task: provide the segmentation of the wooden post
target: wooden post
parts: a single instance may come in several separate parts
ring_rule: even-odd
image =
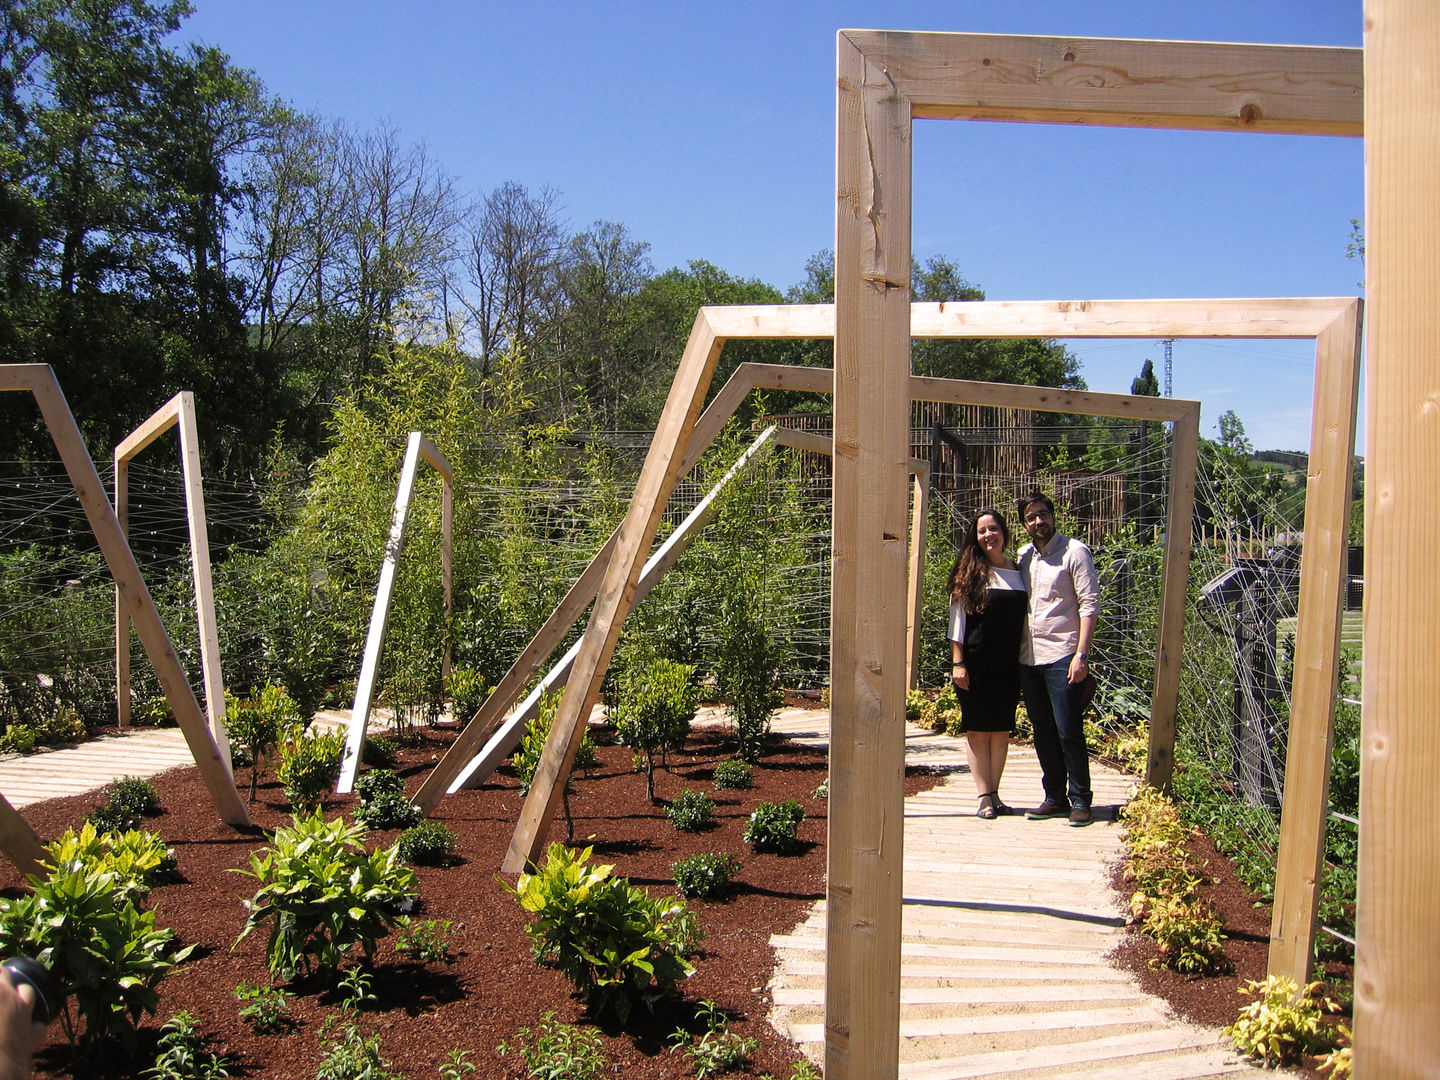
[[[53,371],[44,364],[0,365],[0,389],[29,390],[34,395],[87,518],[170,705],[222,821],[235,826],[249,826],[248,812],[170,641],[90,457]]]
[[[898,1071],[900,939],[902,883],[905,636],[910,386],[910,103],[891,78],[883,48],[867,55],[842,32],[837,39],[836,290],[832,571],[830,793],[828,835],[825,1075],[833,1080],[894,1078]]]
[[[1294,674],[1268,966],[1269,974],[1285,975],[1304,987],[1310,977],[1326,828],[1329,777],[1347,569],[1347,551],[1360,364],[1360,304],[1358,300],[1316,340],[1316,365],[1297,626],[1294,650]]]
[[[1440,727],[1435,714],[1440,695],[1440,577],[1425,566],[1424,550],[1440,532],[1440,506],[1435,483],[1440,470],[1440,305],[1440,186],[1440,7],[1429,0],[1370,0],[1365,4],[1367,327],[1364,673],[1354,1045],[1355,1080],[1435,1080],[1440,1031],[1440,824],[1428,809],[1440,774]]]
[[[604,577],[570,679],[560,700],[547,743],[537,767],[502,868],[508,872],[520,872],[540,858],[550,823],[560,805],[565,785],[623,621],[630,609],[643,560],[679,473],[714,366],[724,342],[709,330],[702,308],[682,359]]]
[[[1164,791],[1169,787],[1173,773],[1180,672],[1191,546],[1191,528],[1199,438],[1199,404],[1185,418],[1175,420],[1172,436],[1171,470],[1167,511],[1166,550],[1159,616],[1159,643],[1151,706],[1151,717],[1146,782]]]
[[[453,474],[449,463],[431,441],[417,430],[409,433],[398,484],[390,531],[385,549],[370,623],[347,734],[345,752],[336,790],[343,794],[352,790],[358,769],[374,695],[380,657],[385,637],[400,555],[403,548],[411,501],[419,463],[422,458],[440,472],[447,495],[453,483]],[[442,577],[445,581],[445,610],[449,610],[449,519],[442,499]]]
[[[47,856],[43,845],[34,831],[3,795],[0,795],[0,852],[24,875],[43,875],[44,871],[40,863]]]

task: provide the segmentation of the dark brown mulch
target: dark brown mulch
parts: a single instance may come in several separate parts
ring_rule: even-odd
[[[1232,862],[1217,850],[1204,832],[1192,832],[1191,851],[1206,868],[1207,881],[1202,885],[1202,895],[1217,907],[1225,928],[1224,950],[1235,969],[1230,973],[1205,976],[1182,975],[1150,962],[1158,956],[1154,942],[1134,930],[1111,955],[1112,961],[1134,975],[1144,990],[1165,1000],[1176,1014],[1189,1022],[1220,1028],[1235,1022],[1240,1008],[1254,999],[1240,992],[1247,982],[1266,978],[1272,907],[1256,898],[1240,880]],[[1312,977],[1348,988],[1353,978],[1352,965],[1330,961]],[[1329,1074],[1318,1070],[1318,1058],[1310,1057],[1292,1071],[1317,1080],[1328,1080]],[[1118,865],[1111,884],[1126,897],[1133,891],[1123,879]],[[1349,1025],[1348,1011],[1338,1018]]]
[[[789,932],[823,894],[826,803],[811,796],[828,772],[824,752],[781,741],[756,769],[753,790],[711,792],[718,804],[717,827],[699,835],[674,831],[661,806],[651,805],[626,747],[600,745],[601,769],[576,783],[570,802],[578,842],[594,845],[594,857],[652,891],[673,891],[672,862],[699,851],[730,851],[744,861],[732,896],[726,902],[691,901],[707,933],[695,975],[683,985],[683,1001],[647,1015],[640,1009],[628,1029],[599,1028],[607,1057],[631,1080],[688,1075],[687,1062],[669,1050],[668,1036],[705,1000],[715,1001],[731,1017],[730,1030],[761,1041],[751,1072],[788,1076],[799,1055],[767,1022],[771,934]],[[563,976],[532,961],[523,913],[496,875],[523,800],[512,775],[499,775],[486,787],[445,798],[435,816],[457,833],[460,866],[420,869],[422,907],[416,917],[453,921],[452,962],[424,965],[407,962],[385,941],[377,951],[374,982],[381,1003],[361,1017],[364,1030],[381,1034],[384,1055],[410,1079],[433,1077],[452,1049],[468,1049],[481,1077],[517,1077],[525,1073],[517,1058],[497,1058],[495,1046],[552,1010],[561,1021],[590,1024]],[[237,984],[268,984],[263,930],[236,944],[245,916],[241,901],[254,893],[255,881],[235,872],[265,840],[220,824],[194,767],[156,777],[164,812],[147,824],[176,849],[182,881],[156,888],[150,897],[160,925],[172,927],[197,953],[161,983],[158,1014],[143,1023],[140,1057],[127,1063],[112,1047],[97,1059],[73,1062],[58,1023],[37,1062],[37,1075],[131,1080],[153,1061],[156,1030],[182,1008],[195,1017],[214,1050],[232,1059],[231,1076],[310,1080],[322,1061],[322,1023],[339,1010],[333,983],[316,978],[291,986],[294,1027],[283,1034],[257,1035],[238,1017]],[[804,850],[796,856],[752,855],[741,841],[745,819],[757,802],[799,798],[808,816],[799,829]],[[668,800],[687,787],[710,791],[713,765],[733,753],[733,740],[714,730],[700,732],[656,779],[657,797]],[[81,820],[100,800],[99,795],[55,800],[26,808],[26,818],[47,841]],[[400,769],[412,793],[454,735],[427,730],[419,744],[404,751]],[[251,816],[267,831],[290,820],[282,790],[265,774]],[[939,782],[937,774],[907,776],[907,794],[925,790]],[[0,885],[12,897],[24,883],[6,866]],[[325,806],[330,814],[352,809],[351,797],[336,797]],[[241,768],[236,780],[248,792],[248,769]],[[397,834],[383,832],[372,839],[388,844]]]

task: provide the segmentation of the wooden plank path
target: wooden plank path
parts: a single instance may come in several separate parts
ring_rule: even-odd
[[[16,809],[44,800],[95,791],[124,776],[150,777],[177,767],[193,765],[194,761],[180,728],[146,728],[108,735],[73,746],[26,755],[6,755],[0,758],[0,792]]]
[[[1041,801],[1040,771],[1030,745],[1012,745],[1000,796],[1017,812],[988,822],[974,817],[977,802],[960,739],[907,727],[906,761],[956,770],[935,789],[906,799],[902,941],[900,1076],[905,1080],[1195,1080],[1254,1072],[1218,1031],[1182,1023],[1105,957],[1125,935],[1122,899],[1109,887],[1111,869],[1121,854],[1115,811],[1127,800],[1135,780],[1092,762],[1096,822],[1076,829],[1063,820],[1027,821],[1021,812]],[[814,1061],[823,1061],[825,904],[821,900],[791,934],[773,936],[772,1023]],[[828,737],[828,712],[788,708],[775,717],[773,729],[801,741],[824,742]]]

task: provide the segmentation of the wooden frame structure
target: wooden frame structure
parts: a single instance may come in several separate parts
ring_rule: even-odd
[[[128,464],[142,451],[172,427],[178,426],[178,433],[192,569],[206,711],[213,736],[226,768],[230,772],[229,742],[224,720],[226,711],[216,619],[194,398],[191,391],[181,391],[168,401],[114,449],[114,509],[122,534],[128,535]],[[118,727],[129,727],[131,714],[130,621],[120,589],[117,585],[115,644],[117,711]]]
[[[42,364],[0,365],[0,391],[27,391],[33,394],[123,601],[128,618],[132,620],[221,819],[232,826],[245,827],[251,824],[245,804],[233,782],[225,754],[217,743],[165,629],[51,366]],[[7,858],[24,869],[36,856],[17,826],[34,836],[32,832],[7,804],[0,806],[0,843]]]
[[[964,119],[1357,136],[1362,133],[1362,54],[1355,49],[846,30],[837,35],[835,500],[832,611],[832,727],[826,1002],[826,1075],[833,1079],[894,1077],[898,1068],[903,694],[895,677],[904,640],[891,612],[901,610],[905,560],[896,543],[904,514],[899,461],[906,451],[910,395],[911,139],[915,119]],[[1297,671],[1322,680],[1335,661],[1315,634],[1297,644]],[[864,1008],[852,1007],[850,987],[866,987]],[[1317,478],[1312,460],[1312,484],[1334,484],[1336,476]],[[1339,510],[1342,500],[1326,501],[1327,512]]]
[[[442,476],[441,551],[441,569],[444,611],[447,621],[452,609],[452,585],[453,471],[449,462],[434,444],[419,431],[412,431],[409,435],[400,473],[391,524],[383,559],[347,734],[345,751],[336,789],[341,794],[352,791],[359,764],[371,709],[396,578],[419,464],[422,458]],[[448,678],[450,655],[448,645],[442,661],[442,678]]]

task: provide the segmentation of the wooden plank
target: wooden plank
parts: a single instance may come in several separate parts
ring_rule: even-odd
[[[409,513],[409,509],[420,459],[421,432],[413,431],[409,433],[399,478],[390,527],[384,552],[350,719],[347,727],[346,744],[336,791],[341,794],[351,792],[357,774],[376,685],[379,665]]]
[[[866,55],[840,34],[837,39],[836,319],[835,330],[830,789],[827,853],[827,942],[825,1074],[833,1080],[897,1076],[903,831],[904,686],[910,389],[910,106],[889,77],[886,57]]]
[[[115,631],[114,650],[116,673],[117,726],[122,730],[130,727],[132,703],[132,678],[130,644],[131,624],[124,596],[117,585],[114,591],[114,623]],[[128,538],[128,464],[117,455],[114,462],[114,507],[120,534]]]
[[[0,793],[0,852],[24,875],[43,875],[44,871],[40,864],[47,855],[39,838],[21,815],[4,796]]]
[[[1171,436],[1171,469],[1167,507],[1166,550],[1160,602],[1158,647],[1151,706],[1151,719],[1146,777],[1148,783],[1162,790],[1168,789],[1173,772],[1176,723],[1192,533],[1193,505],[1199,441],[1199,408],[1197,402],[1189,416],[1175,422]]]
[[[608,565],[570,679],[562,695],[542,757],[537,767],[502,868],[516,873],[536,863],[542,853],[551,821],[559,808],[564,789],[592,707],[595,702],[624,618],[629,613],[645,554],[653,538],[668,497],[676,482],[723,341],[710,332],[703,309],[698,315],[661,416],[660,421]]]
[[[1434,719],[1440,694],[1440,577],[1424,565],[1423,547],[1440,531],[1440,505],[1435,492],[1440,466],[1440,397],[1435,386],[1440,360],[1440,227],[1436,181],[1440,150],[1440,7],[1429,0],[1370,0],[1365,4],[1367,309],[1364,691],[1354,1028],[1355,1080],[1434,1080],[1440,998],[1440,889],[1440,831],[1426,808],[1440,773],[1440,724]]]
[[[208,791],[222,820],[237,827],[251,824],[247,809],[230,777],[228,769],[172,645],[82,439],[54,373],[47,364],[0,365],[0,389],[29,390],[34,395],[99,546],[114,577],[174,715],[187,740]]]
[[[911,100],[914,118],[1018,121],[1296,134],[1360,136],[1363,122],[1362,50],[1350,48],[1056,37],[847,30],[841,32],[865,55],[885,58],[886,76]]]
[[[1308,468],[1291,709],[1268,965],[1268,974],[1283,974],[1302,986],[1310,981],[1328,805],[1328,787],[1339,664],[1341,623],[1347,584],[1347,557],[1360,366],[1361,303],[1357,302],[1317,339],[1311,439]]]
[[[911,305],[911,338],[1099,338],[1162,337],[1245,338],[1314,338],[1339,315],[1351,298],[1213,298],[916,302]],[[738,306],[706,309],[717,336],[729,339],[826,339],[834,336],[834,304]]]
[[[420,454],[442,477],[441,536],[441,576],[443,615],[448,627],[453,610],[453,522],[454,514],[453,469],[447,458],[430,439],[422,436],[420,446]],[[448,685],[452,659],[451,640],[447,634],[442,660],[441,673],[442,685]]]

